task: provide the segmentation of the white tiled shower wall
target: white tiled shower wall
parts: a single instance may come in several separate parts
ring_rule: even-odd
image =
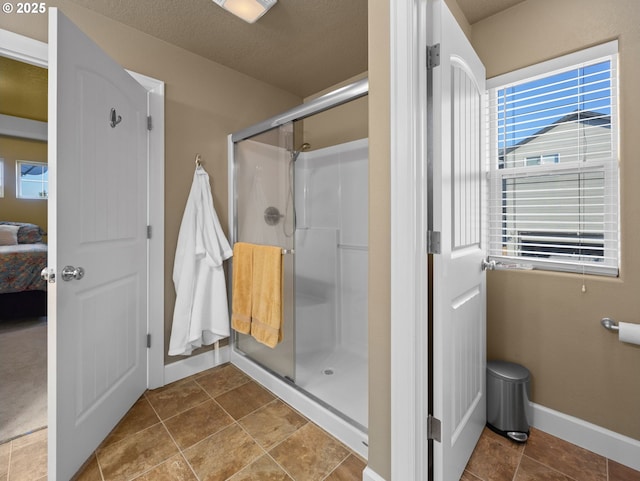
[[[340,348],[363,356],[367,356],[368,197],[368,139],[364,139],[300,154],[295,166],[296,204],[296,295],[298,310],[296,314],[296,349],[298,353]]]

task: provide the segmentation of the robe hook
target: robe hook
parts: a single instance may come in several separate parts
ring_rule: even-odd
[[[113,129],[114,128],[122,121],[122,117],[119,115],[117,115],[115,108],[111,108],[110,113],[110,125]]]
[[[196,168],[201,166],[202,163],[201,156],[200,154],[196,154],[195,160]]]

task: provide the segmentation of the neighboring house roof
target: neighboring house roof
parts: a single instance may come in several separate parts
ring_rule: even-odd
[[[599,126],[607,128],[611,128],[611,120],[610,116],[595,112],[589,111],[575,111],[546,126],[535,133],[519,142],[513,146],[506,149],[503,153],[503,155],[510,153],[550,131],[562,124],[577,121],[593,126]]]

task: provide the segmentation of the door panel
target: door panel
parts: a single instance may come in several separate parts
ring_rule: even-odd
[[[146,125],[147,95],[145,90],[56,9],[51,9],[49,31],[49,157],[50,178],[49,213],[49,267],[56,271],[56,282],[49,285],[49,479],[69,480],[143,392],[146,386],[147,280],[147,130]],[[85,276],[63,281],[62,271],[65,266],[83,267]]]
[[[434,443],[434,475],[436,480],[459,479],[481,433],[486,420],[485,379],[486,353],[486,279],[481,267],[485,249],[482,234],[483,150],[481,122],[485,72],[483,66],[444,2],[434,2],[433,30],[440,33],[440,66],[433,68],[434,124],[437,131],[434,135],[434,230],[441,232],[441,253],[434,256],[434,400],[433,415],[442,421],[442,441]]]

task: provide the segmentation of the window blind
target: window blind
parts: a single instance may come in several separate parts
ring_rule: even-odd
[[[496,260],[532,264],[535,268],[610,275],[617,275],[619,263],[617,109],[617,44],[610,42],[605,50],[602,46],[565,57],[503,78],[490,81],[488,109],[489,141],[489,256]]]

